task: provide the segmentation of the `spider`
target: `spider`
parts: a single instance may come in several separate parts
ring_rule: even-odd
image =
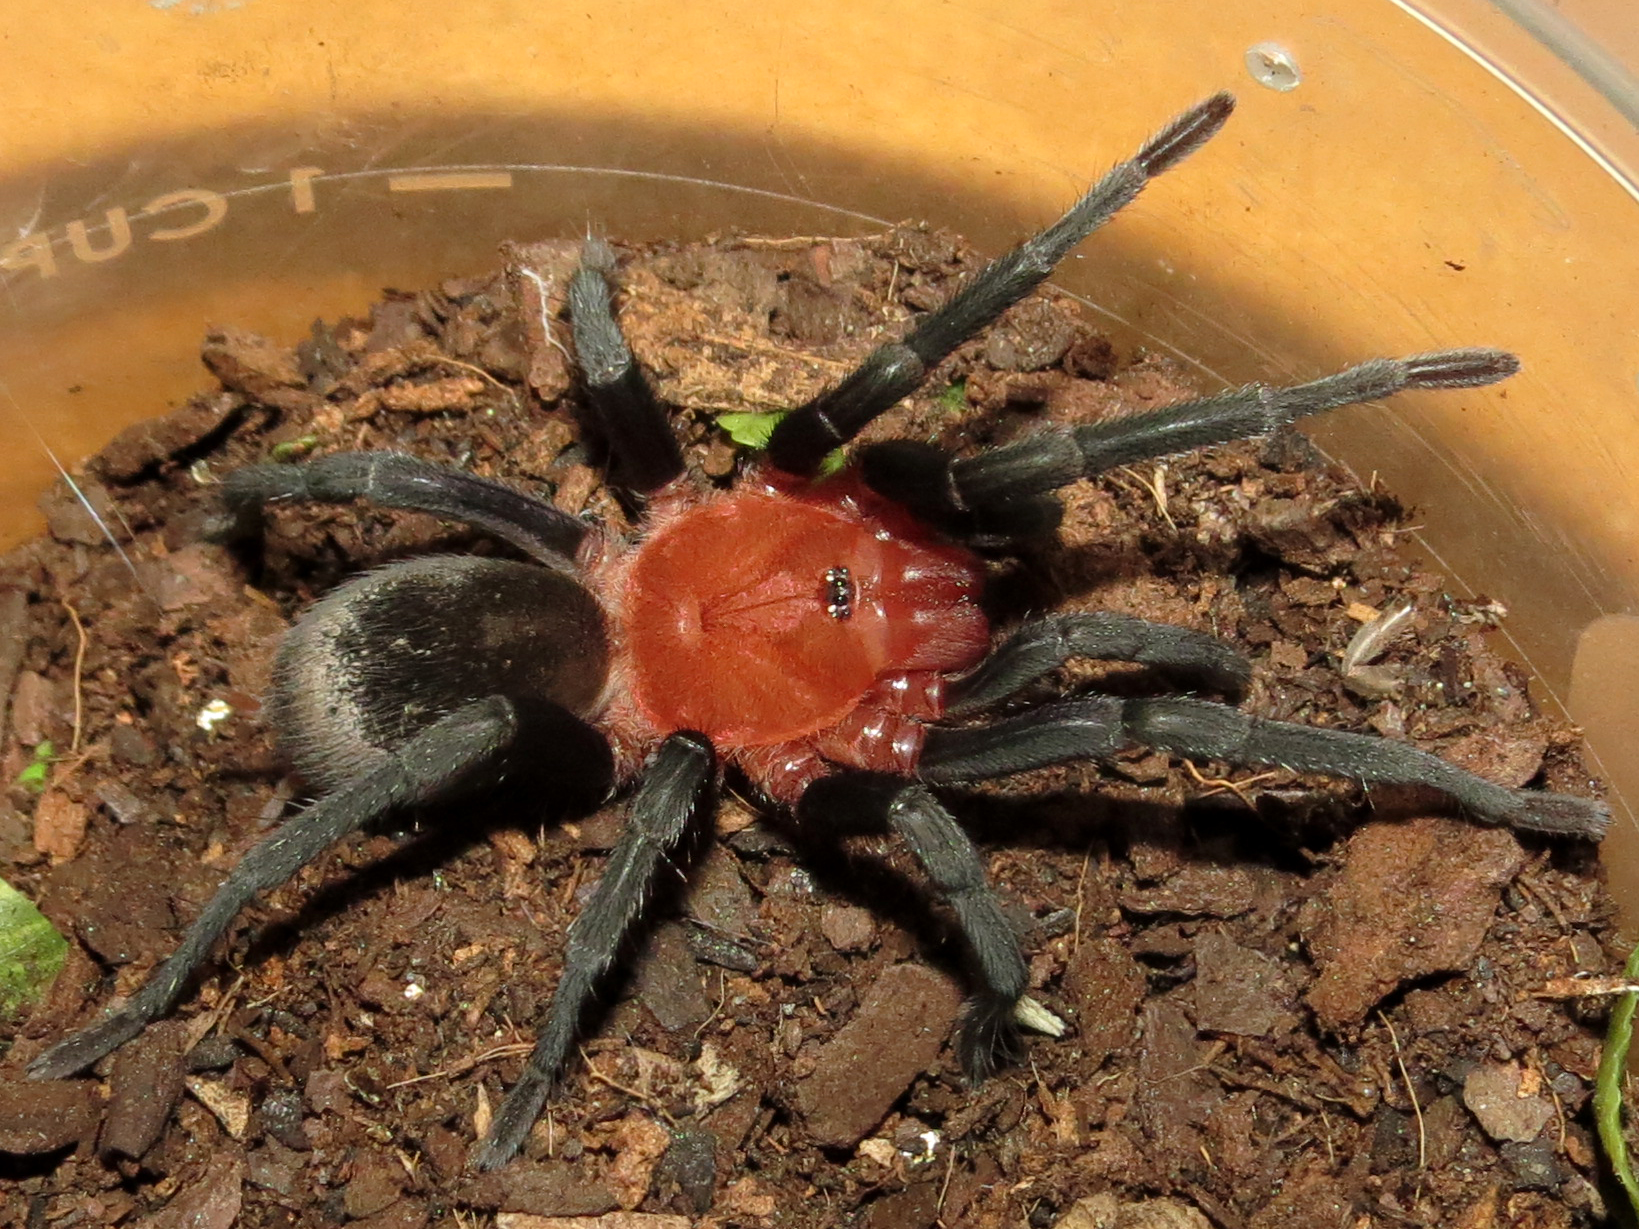
[[[1248,661],[1211,635],[1106,612],[1043,616],[995,644],[983,601],[983,551],[1005,550],[1056,530],[1061,486],[1113,467],[1266,433],[1304,416],[1413,389],[1486,386],[1517,371],[1517,359],[1497,349],[1459,349],[1366,363],[1296,387],[1252,386],[1102,424],[1044,431],[966,459],[909,439],[862,446],[839,472],[822,476],[825,459],[920,385],[937,364],[1038,286],[1071,249],[1222,128],[1234,101],[1220,93],[1189,109],[1102,178],[1056,222],[984,268],[946,302],[776,427],[764,457],[725,491],[697,484],[614,317],[612,248],[589,238],[568,290],[569,325],[589,411],[610,452],[612,477],[644,508],[641,535],[629,542],[507,485],[391,452],[349,452],[301,464],[254,464],[225,479],[220,535],[250,534],[270,500],[369,501],[466,522],[519,549],[531,562],[449,555],[399,561],[343,583],[296,622],[278,651],[268,709],[282,745],[320,798],[243,857],[174,952],[122,1006],[43,1053],[28,1069],[38,1079],[84,1070],[162,1016],[242,908],[359,827],[406,808],[468,801],[500,791],[534,808],[632,786],[627,822],[597,886],[569,933],[563,974],[531,1058],[472,1157],[479,1168],[499,1167],[516,1154],[558,1080],[587,1007],[664,865],[703,812],[723,768],[732,765],[768,799],[834,831],[885,830],[901,838],[954,910],[975,974],[957,1045],[964,1070],[977,1079],[1010,1055],[1028,967],[971,843],[938,790],[1068,761],[1107,758],[1132,743],[1180,756],[1437,787],[1477,821],[1597,840],[1609,816],[1596,800],[1500,787],[1400,741],[1263,719],[1195,695],[1125,698],[1088,694],[994,712],[1074,656],[1144,663],[1234,701],[1251,679]]]

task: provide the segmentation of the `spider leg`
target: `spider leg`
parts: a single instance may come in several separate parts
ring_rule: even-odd
[[[956,784],[1074,760],[1107,758],[1131,742],[1193,759],[1217,759],[1239,764],[1275,764],[1294,770],[1352,778],[1367,783],[1426,784],[1439,789],[1480,820],[1506,827],[1600,840],[1609,822],[1609,809],[1597,801],[1553,793],[1502,787],[1404,742],[1353,732],[1323,729],[1256,717],[1226,705],[1189,698],[1141,698],[1092,697],[1046,705],[1036,711],[981,727],[959,729],[929,728],[918,772],[933,784]]]
[[[1351,404],[1384,398],[1407,389],[1476,387],[1491,384],[1514,374],[1520,366],[1514,355],[1494,349],[1470,348],[1370,361],[1312,382],[1281,388],[1258,384],[1107,422],[1065,430],[1039,432],[1017,443],[957,461],[940,447],[915,441],[886,442],[862,450],[860,460],[868,486],[929,521],[970,540],[1005,542],[1052,529],[1057,524],[1057,503],[1049,493],[1077,479],[1136,462],[1267,434],[1300,418]]]
[[[854,827],[882,824],[903,839],[940,893],[951,905],[970,951],[980,988],[967,1005],[957,1045],[964,1071],[973,1079],[983,1079],[1017,1046],[1012,1013],[1028,987],[1028,969],[1016,931],[1004,916],[998,899],[987,880],[979,853],[959,823],[928,789],[920,783],[882,774],[849,772],[825,778],[811,786],[802,803],[804,813],[819,812],[835,826]]]
[[[512,1087],[472,1159],[479,1169],[490,1170],[505,1164],[516,1154],[543,1108],[575,1037],[581,1014],[629,929],[638,916],[665,858],[683,839],[712,778],[716,758],[711,743],[700,733],[682,732],[669,735],[647,768],[624,828],[588,904],[570,927],[562,977],[553,998],[547,1022],[519,1081]]]
[[[213,538],[229,540],[255,535],[261,506],[273,500],[347,501],[363,498],[383,506],[424,512],[469,523],[516,547],[549,566],[562,567],[572,558],[589,528],[584,522],[512,487],[445,466],[389,451],[360,451],[335,454],[304,463],[270,463],[247,466],[230,473],[223,481],[221,497],[225,511],[207,530]]]
[[[964,1070],[975,1079],[988,1075],[1016,1044],[1011,1025],[1012,1011],[1028,986],[1028,970],[1017,935],[1003,914],[973,843],[953,817],[925,787],[906,782],[886,808],[889,827],[902,837],[956,912],[959,925],[970,946],[979,977],[980,991],[968,1003],[960,1031],[959,1050]]]
[[[1075,246],[1135,199],[1146,184],[1197,150],[1221,128],[1235,106],[1231,96],[1220,92],[1180,115],[1132,158],[1109,171],[1058,221],[985,267],[944,305],[922,318],[904,339],[882,345],[840,383],[788,415],[774,430],[767,449],[771,462],[786,473],[812,475],[829,452],[852,439],[874,419],[917,388],[936,364],[1037,287]]]
[[[590,236],[583,245],[581,262],[569,283],[568,304],[574,348],[584,378],[587,400],[614,458],[614,479],[632,491],[648,494],[684,474],[684,458],[667,421],[615,320],[609,281],[615,266],[615,254],[604,240]]]
[[[1126,661],[1192,676],[1207,688],[1231,696],[1241,696],[1250,681],[1250,666],[1244,657],[1219,639],[1201,632],[1111,612],[1092,612],[1052,616],[1025,623],[971,673],[949,685],[945,713],[957,717],[975,712],[1011,696],[1074,657]]]
[[[334,842],[389,811],[434,802],[459,790],[460,783],[475,770],[496,762],[513,743],[519,726],[512,704],[499,696],[471,703],[431,724],[385,758],[378,767],[328,795],[286,823],[245,855],[186,933],[177,950],[152,972],[146,983],[121,1006],[96,1023],[43,1052],[27,1069],[31,1079],[59,1078],[83,1069],[134,1037],[171,1007],[189,978],[242,909],[256,894],[283,883]]]

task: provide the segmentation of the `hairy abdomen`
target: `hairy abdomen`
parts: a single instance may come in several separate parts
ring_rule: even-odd
[[[467,556],[431,556],[397,563],[357,577],[323,597],[288,633],[277,654],[268,709],[284,749],[307,780],[327,790],[358,777],[420,730],[473,700],[500,694],[519,704],[546,701],[584,718],[596,712],[607,681],[608,651],[602,613],[591,593],[570,575],[531,564]]]

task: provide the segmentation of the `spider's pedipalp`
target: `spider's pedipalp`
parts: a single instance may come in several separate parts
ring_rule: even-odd
[[[567,295],[572,336],[588,402],[597,428],[613,457],[611,479],[640,495],[653,492],[684,473],[683,456],[668,421],[616,322],[609,281],[615,266],[614,252],[604,240],[590,236],[583,245],[581,262],[571,279]]]
[[[1118,698],[1105,696],[1061,702],[983,727],[929,730],[918,775],[935,784],[957,784],[1075,760],[1102,759],[1133,743],[1189,758],[1252,765],[1267,764],[1372,783],[1433,786],[1477,818],[1500,826],[1599,840],[1609,823],[1609,811],[1600,801],[1496,785],[1413,745],[1381,737],[1259,718],[1223,704],[1188,698]]]
[[[1518,359],[1503,350],[1474,348],[1368,361],[1329,376],[1285,388],[1257,384],[1139,414],[1066,430],[1039,432],[1023,440],[964,459],[953,459],[932,445],[918,445],[914,453],[892,442],[861,450],[861,467],[872,490],[912,508],[952,533],[972,539],[978,528],[1075,480],[1139,462],[1267,434],[1301,418],[1419,388],[1438,389],[1476,387],[1501,381],[1519,370]]]
[[[82,1070],[135,1036],[169,1009],[190,977],[242,909],[259,893],[283,883],[330,845],[369,822],[396,810],[439,801],[458,788],[474,771],[499,761],[518,734],[517,714],[509,701],[497,696],[475,701],[431,724],[365,774],[342,786],[287,822],[243,857],[187,932],[176,950],[152,972],[142,988],[104,1019],[47,1050],[27,1068],[33,1079],[57,1078]]]
[[[429,513],[469,523],[552,567],[566,567],[589,530],[586,524],[549,504],[506,485],[449,467],[390,451],[343,452],[300,463],[267,463],[242,467],[224,478],[220,495],[223,511],[207,528],[208,535],[225,541],[254,535],[262,506],[273,501],[344,502],[363,498],[381,506]]]
[[[625,825],[587,905],[570,927],[563,974],[554,994],[548,1018],[521,1078],[511,1089],[474,1156],[474,1163],[485,1171],[503,1165],[515,1155],[541,1111],[574,1040],[581,1014],[629,929],[641,911],[665,858],[681,843],[713,779],[716,759],[710,741],[696,732],[684,731],[668,736],[646,769]]]
[[[798,475],[813,474],[829,452],[858,435],[872,420],[919,387],[934,366],[1036,288],[1075,247],[1137,197],[1148,182],[1203,146],[1226,122],[1234,106],[1232,96],[1220,92],[1182,114],[1133,157],[1110,170],[1056,222],[984,267],[943,305],[922,318],[903,339],[882,345],[838,384],[791,413],[776,428],[768,444],[768,458],[779,470]]]
[[[1250,665],[1244,657],[1222,641],[1205,633],[1112,612],[1090,612],[1052,616],[1026,623],[987,657],[975,671],[949,685],[944,714],[963,717],[1006,699],[1075,657],[1128,662],[1155,667],[1189,678],[1221,693],[1239,697],[1251,680]]]

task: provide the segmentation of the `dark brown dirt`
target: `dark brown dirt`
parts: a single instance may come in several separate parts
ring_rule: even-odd
[[[354,448],[399,448],[544,492],[560,507],[631,527],[576,425],[559,298],[576,250],[552,243],[507,252],[507,271],[386,298],[367,319],[320,324],[294,349],[225,329],[210,334],[203,357],[221,385],[166,417],[127,431],[82,470],[78,486],[121,548],[66,488],[44,497],[50,535],[0,560],[0,769],[11,784],[44,738],[62,753],[43,796],[13,785],[0,798],[0,866],[75,942],[48,1000],[5,1029],[0,1081],[0,1223],[21,1225],[300,1226],[669,1229],[678,1226],[1203,1226],[1249,1229],[1414,1225],[1583,1225],[1601,1217],[1588,1105],[1604,1009],[1571,979],[1609,971],[1609,913],[1592,851],[1465,825],[1420,791],[1356,786],[1136,752],[1112,764],[1033,773],[958,799],[1030,955],[1034,996],[1070,1024],[1064,1038],[1031,1037],[1026,1061],[973,1090],[960,1080],[949,1043],[964,984],[950,922],[887,842],[839,848],[752,811],[730,787],[686,890],[672,890],[520,1162],[479,1178],[462,1171],[467,1149],[520,1067],[559,971],[565,930],[608,850],[620,809],[544,828],[527,815],[349,840],[252,910],[177,1012],[82,1080],[34,1085],[19,1078],[28,1058],[138,984],[240,855],[298,801],[257,712],[276,638],[313,598],[358,569],[425,550],[502,551],[461,526],[364,507],[278,507],[259,546],[232,552],[198,538],[216,480],[235,465]],[[1496,605],[1454,594],[1405,553],[1401,510],[1321,463],[1296,434],[1078,483],[1059,539],[995,567],[1000,621],[1048,608],[1110,608],[1214,631],[1257,662],[1249,708],[1270,716],[1409,739],[1502,782],[1587,792],[1572,732],[1533,708],[1523,674],[1487,647]],[[723,482],[747,459],[714,423],[714,412],[792,406],[850,367],[888,330],[938,301],[974,257],[949,236],[911,228],[868,240],[740,240],[624,253],[622,321],[674,414],[692,469]],[[1164,361],[1115,354],[1059,295],[1024,303],[873,431],[980,447],[1047,423],[1089,421],[1178,398],[1186,391]],[[1133,668],[1077,662],[1043,690],[1158,686]],[[1339,666],[1352,639],[1405,602],[1412,612],[1370,660]]]

